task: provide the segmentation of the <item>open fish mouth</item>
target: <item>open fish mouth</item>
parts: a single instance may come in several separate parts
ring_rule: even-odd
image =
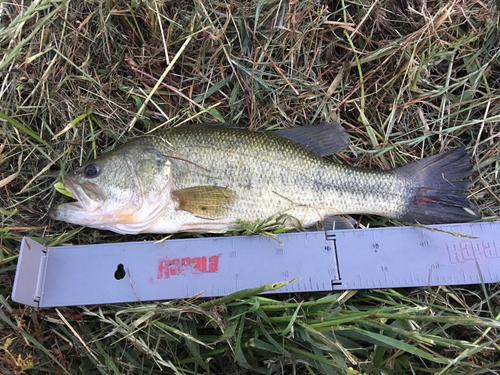
[[[97,211],[103,206],[104,200],[102,194],[96,186],[91,183],[87,183],[77,186],[72,183],[70,179],[65,179],[64,184],[64,188],[68,190],[73,196],[75,200],[74,202],[64,203],[51,208],[48,215],[55,220],[66,220],[72,222],[75,217],[79,215],[85,215]]]
[[[74,206],[81,209],[84,209],[84,206],[79,195],[73,185],[68,181],[64,185],[64,187],[72,194],[74,199],[76,200],[75,202],[67,203],[65,204],[68,205]]]
[[[68,179],[66,179],[63,184],[65,188],[66,189],[71,193],[76,201],[69,203],[64,203],[65,207],[73,206],[73,207],[81,209],[85,209],[85,207],[82,201],[81,195],[77,190],[73,183]]]

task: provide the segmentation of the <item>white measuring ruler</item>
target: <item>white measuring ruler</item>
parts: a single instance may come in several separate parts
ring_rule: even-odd
[[[260,236],[216,237],[197,239],[168,240],[161,243],[144,242],[52,247],[44,247],[26,236],[22,241],[12,296],[14,301],[37,307],[46,307],[114,303],[182,298],[223,296],[247,288],[299,278],[301,279],[286,285],[279,292],[295,293],[355,289],[388,288],[488,283],[500,282],[500,222],[433,225],[438,231],[414,227],[400,227],[279,234],[279,241]],[[458,233],[461,237],[439,231]]]

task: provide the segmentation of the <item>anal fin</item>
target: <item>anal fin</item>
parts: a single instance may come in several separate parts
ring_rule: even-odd
[[[336,216],[330,216],[326,217],[322,220],[310,226],[306,227],[307,230],[315,230],[317,231],[332,230],[355,229],[356,221],[352,217],[348,216],[347,217],[343,216],[339,216],[335,215]]]

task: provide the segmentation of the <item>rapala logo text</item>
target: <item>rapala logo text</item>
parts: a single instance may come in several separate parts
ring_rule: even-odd
[[[166,278],[170,278],[170,276],[185,274],[188,272],[196,274],[201,273],[214,273],[218,271],[219,256],[215,255],[210,257],[190,257],[169,259],[168,257],[159,259],[158,264],[158,279]]]
[[[464,241],[459,243],[447,243],[447,247],[451,264],[452,263],[461,263],[472,260],[499,258],[500,256],[500,241]]]

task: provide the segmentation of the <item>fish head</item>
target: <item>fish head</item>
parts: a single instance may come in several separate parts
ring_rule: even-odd
[[[172,187],[172,163],[167,157],[159,152],[148,142],[142,139],[128,142],[112,151],[80,167],[64,176],[63,182],[76,198],[76,202],[61,204],[51,209],[49,213],[52,219],[95,228],[119,231],[125,233],[139,233],[148,227],[158,216],[168,203]]]

